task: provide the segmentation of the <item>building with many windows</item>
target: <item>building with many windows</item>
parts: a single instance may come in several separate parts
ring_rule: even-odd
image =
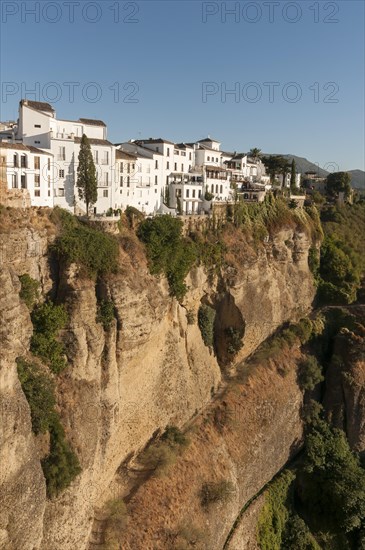
[[[132,206],[149,215],[168,210],[185,214],[200,214],[210,210],[212,202],[221,204],[232,201],[238,189],[248,182],[267,183],[264,167],[259,160],[250,158],[246,155],[221,151],[219,141],[209,137],[195,142],[177,143],[161,138],[138,139],[113,145],[107,138],[107,127],[103,121],[83,118],[74,121],[57,118],[54,108],[48,103],[26,100],[22,100],[19,105],[19,118],[17,123],[4,124],[0,132],[1,157],[5,168],[7,188],[23,190],[29,196],[31,205],[52,207],[56,205],[80,214],[85,213],[85,204],[78,198],[77,183],[78,158],[83,134],[88,137],[97,173],[98,199],[93,208],[94,214],[101,215],[111,211]]]

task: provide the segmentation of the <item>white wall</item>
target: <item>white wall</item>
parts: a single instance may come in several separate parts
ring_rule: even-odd
[[[34,153],[29,151],[2,147],[0,143],[0,156],[6,158],[6,176],[8,189],[16,188],[21,190],[22,186],[22,176],[23,178],[23,184],[29,192],[32,206],[53,207],[52,170],[52,159],[51,155]],[[26,159],[26,167],[21,167],[21,158],[23,155]],[[18,163],[18,167],[14,166],[14,155],[17,155]],[[39,160],[39,169],[35,163],[36,156]]]

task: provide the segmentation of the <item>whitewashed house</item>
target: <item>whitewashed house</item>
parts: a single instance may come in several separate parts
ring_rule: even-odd
[[[44,206],[53,207],[52,171],[52,155],[37,148],[30,145],[27,146],[21,143],[16,143],[5,141],[0,141],[0,153],[1,163],[5,176],[8,189],[28,191],[32,206]]]
[[[162,203],[165,190],[165,178],[163,162],[164,159],[163,154],[150,148],[145,147],[138,141],[132,141],[116,144],[117,150],[127,154],[133,155],[135,159],[135,168],[130,168],[131,174],[124,174],[123,180],[123,184],[120,188],[120,197],[121,201],[119,207],[123,210],[128,206],[132,206],[147,214],[155,214],[160,208]]]
[[[51,177],[52,201],[40,201],[42,206],[60,206],[68,210],[85,212],[85,205],[79,200],[76,186],[78,158],[82,135],[86,134],[89,139],[96,167],[98,180],[98,199],[94,207],[94,213],[105,213],[108,209],[113,207],[113,191],[115,187],[115,147],[106,139],[107,131],[105,123],[101,121],[82,118],[76,121],[57,119],[55,111],[51,105],[47,103],[25,100],[21,100],[19,107],[19,119],[13,135],[14,141],[28,147],[35,147],[52,156],[51,168],[46,177]],[[48,200],[48,180],[46,196]],[[41,199],[45,195],[42,190]]]

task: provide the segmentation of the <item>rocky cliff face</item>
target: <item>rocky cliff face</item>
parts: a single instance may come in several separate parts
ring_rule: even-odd
[[[350,330],[343,328],[335,339],[333,355],[326,374],[326,389],[324,402],[329,418],[334,425],[344,430],[350,445],[352,449],[364,456],[365,450],[365,342],[364,333],[356,334]],[[352,310],[360,318],[365,319],[365,306],[358,306]]]
[[[282,322],[299,318],[309,311],[314,294],[312,278],[308,268],[308,251],[311,243],[306,234],[289,229],[278,232],[273,239],[256,250],[243,242],[237,244],[232,262],[221,276],[208,277],[202,268],[194,269],[188,277],[189,291],[182,305],[170,297],[166,282],[150,276],[144,259],[135,260],[121,249],[121,270],[96,287],[95,282],[84,278],[76,266],[67,267],[50,262],[47,250],[56,233],[46,211],[13,211],[2,219],[0,251],[2,291],[0,304],[2,356],[0,365],[2,428],[0,447],[2,469],[0,473],[5,505],[0,514],[1,547],[17,550],[88,549],[96,509],[112,496],[129,494],[131,480],[121,474],[125,461],[133,459],[155,432],[171,424],[181,427],[207,406],[224,382],[218,360],[203,343],[196,321],[198,308],[202,302],[212,303],[217,310],[220,333],[228,326],[241,325],[244,330],[243,347],[236,360],[243,360]],[[198,422],[197,436],[177,470],[176,485],[170,480],[148,482],[131,501],[132,525],[141,531],[140,547],[134,541],[135,531],[129,526],[123,548],[168,548],[159,543],[159,531],[150,526],[155,510],[166,511],[166,528],[170,528],[175,507],[197,506],[196,496],[179,487],[178,480],[193,477],[200,481],[208,475],[208,468],[233,480],[235,488],[234,502],[220,514],[198,519],[208,524],[210,548],[218,548],[227,534],[240,508],[288,459],[301,436],[299,413],[301,395],[295,382],[295,366],[291,363],[290,375],[284,379],[273,365],[271,371],[259,375],[232,404],[245,409],[236,429],[224,435],[215,429],[203,429]],[[52,501],[46,499],[44,479],[39,461],[42,445],[32,434],[29,409],[17,377],[15,358],[28,352],[32,327],[29,312],[19,298],[19,276],[25,273],[40,281],[43,295],[49,294],[66,305],[71,320],[61,336],[67,347],[69,366],[56,380],[58,405],[67,436],[80,459],[82,472],[67,490]],[[108,332],[96,321],[97,292],[115,303],[116,319]],[[150,517],[140,513],[143,502],[149,505]],[[220,365],[228,362],[221,345]],[[269,413],[262,413],[262,403],[268,403]],[[188,312],[194,316],[196,322],[188,324]],[[183,511],[176,516],[183,520]]]

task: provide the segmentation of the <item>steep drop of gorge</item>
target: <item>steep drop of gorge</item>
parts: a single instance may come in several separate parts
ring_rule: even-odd
[[[194,510],[196,496],[179,487],[188,480],[192,490],[219,474],[232,481],[235,489],[233,503],[214,518],[197,517],[208,529],[209,549],[220,548],[241,506],[275,474],[296,451],[301,440],[302,429],[299,415],[302,395],[296,382],[295,365],[298,350],[285,357],[285,370],[279,361],[258,369],[238,395],[232,390],[220,401],[219,392],[227,384],[226,367],[233,367],[246,358],[281,324],[304,317],[310,310],[315,291],[307,255],[314,244],[310,230],[292,220],[275,228],[267,237],[254,241],[235,228],[227,229],[225,239],[228,250],[225,263],[220,270],[208,270],[201,265],[192,268],[186,280],[188,291],[180,302],[171,296],[166,279],[150,275],[143,248],[131,230],[114,228],[119,249],[118,271],[93,279],[79,265],[63,261],[49,250],[59,233],[59,227],[48,210],[9,210],[1,211],[1,333],[2,351],[0,368],[2,424],[1,445],[1,489],[3,506],[0,513],[0,538],[2,547],[8,549],[88,549],[97,512],[108,500],[129,495],[130,515],[123,548],[168,548],[169,543],[152,519],[159,509],[167,510],[165,529],[175,529],[177,519],[184,521],[184,509]],[[49,451],[49,435],[33,435],[29,406],[19,381],[15,359],[21,357],[30,362],[38,361],[30,351],[30,340],[34,329],[28,307],[20,296],[22,286],[19,278],[25,274],[40,283],[40,302],[48,297],[65,307],[69,319],[58,335],[65,347],[68,367],[58,374],[49,373],[55,386],[56,409],[62,421],[66,438],[79,460],[81,471],[69,486],[53,498],[46,498],[46,485],[41,463]],[[137,480],[130,476],[138,455],[152,437],[170,425],[182,428],[208,406],[207,410],[198,418],[193,440],[174,471],[177,478],[151,479],[136,492],[132,490]],[[205,345],[197,323],[199,308],[203,303],[215,308],[216,355],[211,347]],[[239,411],[228,433],[223,435],[210,421],[212,396],[219,408]],[[232,365],[224,341],[227,330],[242,329],[243,339]],[[113,304],[113,316],[107,329],[98,318],[101,301]],[[137,525],[140,543],[135,542]]]

